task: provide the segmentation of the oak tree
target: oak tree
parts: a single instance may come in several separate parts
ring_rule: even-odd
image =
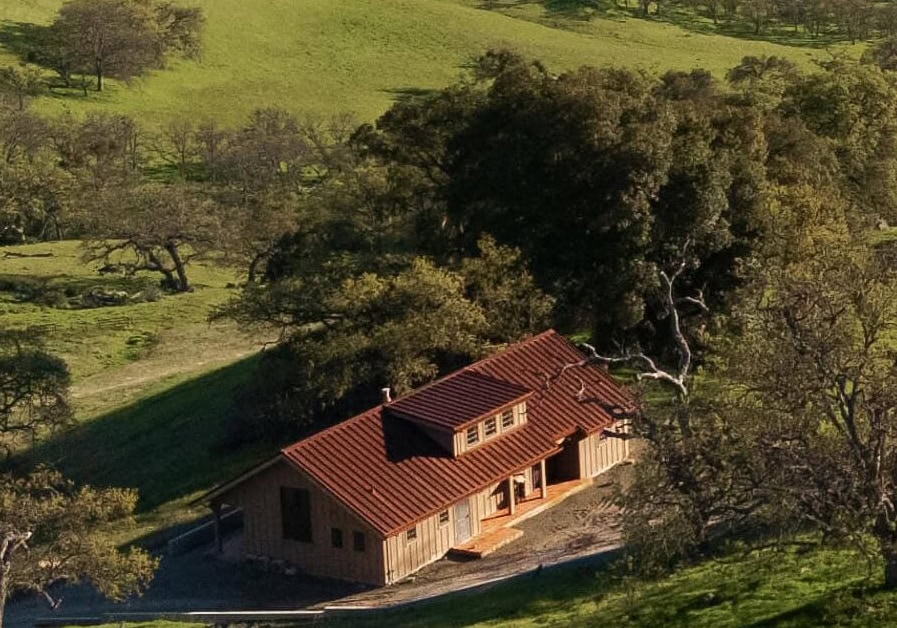
[[[54,611],[64,601],[53,586],[65,583],[88,582],[109,598],[119,600],[142,592],[150,583],[159,561],[143,550],[134,548],[123,550],[117,549],[109,530],[109,525],[132,516],[137,500],[136,492],[123,489],[96,489],[89,487],[77,488],[56,472],[42,468],[23,476],[7,474],[0,476],[0,627],[6,602],[11,595],[32,593],[43,596]]]

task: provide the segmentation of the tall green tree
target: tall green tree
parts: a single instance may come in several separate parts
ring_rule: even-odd
[[[897,491],[893,482],[897,474],[897,398],[894,394],[897,378],[891,334],[897,322],[897,285],[893,272],[871,253],[866,244],[843,239],[839,247],[834,240],[813,256],[774,270],[743,317],[743,336],[733,346],[728,361],[733,403],[732,419],[753,428],[750,441],[762,456],[764,471],[760,488],[777,525],[787,532],[816,530],[824,542],[851,542],[883,563],[885,588],[897,588]]]
[[[427,250],[448,257],[470,253],[484,232],[522,251],[540,287],[558,298],[558,313],[568,326],[588,326],[601,338],[621,337],[646,317],[646,299],[656,284],[656,268],[666,263],[690,233],[694,240],[693,254],[706,261],[707,277],[688,276],[684,281],[706,283],[708,299],[717,300],[736,280],[737,259],[749,251],[754,234],[752,221],[763,194],[765,146],[757,112],[748,104],[731,100],[705,72],[672,73],[659,80],[629,70],[584,68],[557,76],[512,54],[495,52],[478,60],[473,79],[430,96],[396,106],[378,121],[377,129],[359,138],[388,164],[393,176],[404,181],[421,234],[420,241]]]
[[[66,78],[73,72],[92,73],[96,80],[96,91],[102,91],[106,77],[127,80],[141,75],[151,69],[163,66],[167,55],[175,51],[194,56],[199,53],[199,34],[204,23],[200,9],[182,9],[169,2],[160,3],[138,0],[68,0],[60,9],[49,36],[42,43],[45,49],[40,56],[55,61],[61,74]]]

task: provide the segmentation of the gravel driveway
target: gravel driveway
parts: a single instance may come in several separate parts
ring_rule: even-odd
[[[217,558],[206,548],[175,557],[164,557],[152,586],[144,597],[119,604],[108,602],[88,587],[69,587],[60,593],[64,599],[58,614],[66,617],[91,616],[107,612],[143,612],[225,610],[299,609],[327,605],[385,605],[443,593],[560,562],[608,550],[618,545],[620,512],[612,501],[616,487],[627,485],[631,467],[623,464],[598,477],[592,486],[571,496],[553,508],[514,526],[525,532],[522,537],[483,559],[466,561],[443,559],[425,568],[403,583],[379,589],[302,576],[290,577],[266,573],[247,565]],[[9,603],[4,620],[8,628],[22,628],[33,625],[35,619],[52,615],[42,599],[30,598]]]

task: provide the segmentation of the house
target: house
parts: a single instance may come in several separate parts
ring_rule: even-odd
[[[390,400],[355,417],[284,448],[276,457],[205,496],[218,518],[224,506],[243,509],[243,553],[283,560],[309,574],[380,585],[395,583],[453,550],[468,550],[489,534],[493,544],[523,533],[498,524],[550,503],[552,496],[584,483],[629,457],[628,440],[620,437],[635,408],[634,400],[598,365],[584,365],[556,378],[562,366],[582,361],[583,355],[557,332],[548,331],[438,380],[394,401]]]

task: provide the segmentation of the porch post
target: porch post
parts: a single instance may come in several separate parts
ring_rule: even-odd
[[[513,475],[508,478],[508,486],[509,506],[510,514],[512,517],[515,513],[516,506],[515,501],[515,492],[514,477]]]
[[[218,554],[223,554],[223,541],[221,529],[221,504],[216,503],[212,506],[214,521],[214,526],[213,524],[215,549]]]
[[[547,495],[547,483],[546,466],[546,462],[543,458],[540,462],[540,498],[545,499]]]

